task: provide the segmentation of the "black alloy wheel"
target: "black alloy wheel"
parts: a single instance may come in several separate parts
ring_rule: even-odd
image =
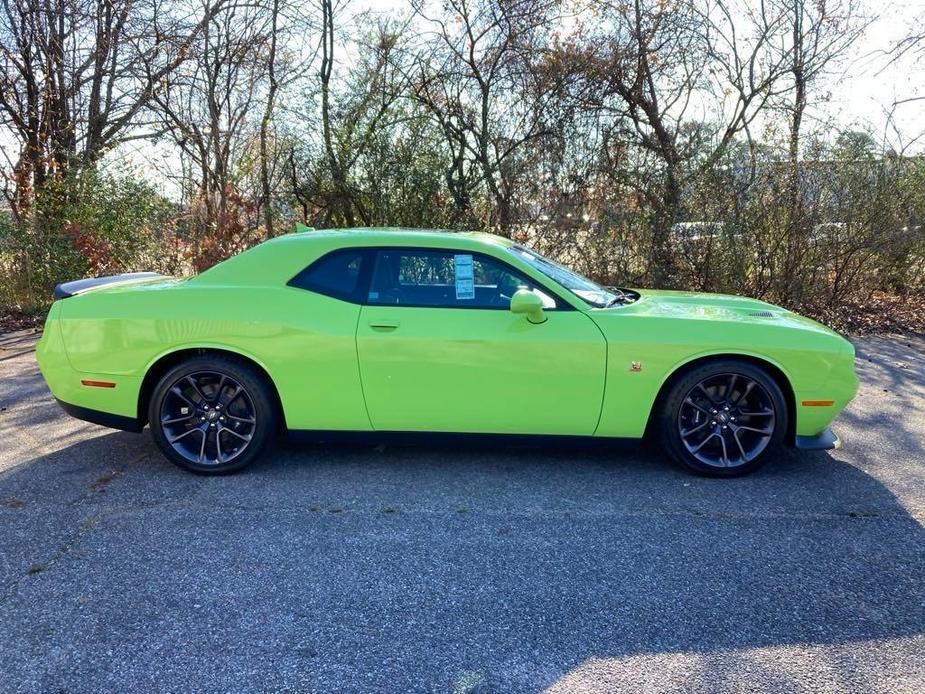
[[[673,457],[698,472],[714,476],[736,476],[755,470],[781,442],[787,429],[788,415],[785,399],[776,381],[763,369],[744,361],[724,360],[706,364],[689,372],[675,382],[668,393],[661,417],[661,433],[664,446]]]
[[[276,428],[276,417],[269,389],[262,375],[247,363],[223,356],[204,356],[186,361],[167,372],[157,385],[149,407],[149,421],[155,441],[168,459],[187,470],[205,474],[220,474],[238,470],[256,459],[265,447]]]

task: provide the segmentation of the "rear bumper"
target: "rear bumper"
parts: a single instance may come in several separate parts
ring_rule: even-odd
[[[59,405],[70,415],[79,419],[110,428],[133,432],[137,433],[142,431],[143,427],[137,418],[123,416],[79,406],[68,403],[56,398]]]
[[[841,441],[837,436],[829,427],[818,434],[811,436],[796,436],[794,444],[797,449],[804,450],[829,450],[841,448]]]
[[[36,358],[42,374],[53,395],[65,411],[78,418],[105,426],[132,431],[140,431],[139,393],[142,380],[141,376],[78,371],[72,368],[64,347],[59,317],[61,301],[52,305],[42,336],[36,348]],[[97,387],[94,381],[108,382],[109,387]]]

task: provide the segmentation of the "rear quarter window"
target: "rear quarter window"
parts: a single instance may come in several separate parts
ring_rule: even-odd
[[[362,303],[363,296],[359,296],[361,285],[361,280],[367,254],[363,249],[341,249],[327,254],[308,266],[289,281],[287,285],[354,303]]]

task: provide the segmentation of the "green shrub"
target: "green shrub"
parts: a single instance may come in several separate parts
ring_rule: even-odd
[[[127,175],[84,170],[62,180],[55,181],[38,194],[31,209],[17,221],[9,213],[0,218],[0,267],[3,271],[0,283],[0,310],[15,309],[28,312],[40,310],[50,302],[52,289],[57,283],[72,279],[138,270],[177,271],[182,263],[181,245],[174,232],[177,208],[152,187]]]

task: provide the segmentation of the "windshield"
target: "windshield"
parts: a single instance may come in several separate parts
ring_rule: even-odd
[[[509,250],[537,270],[572,292],[591,306],[598,307],[605,307],[610,305],[617,299],[618,295],[575,272],[531,250],[519,245],[513,245]]]

